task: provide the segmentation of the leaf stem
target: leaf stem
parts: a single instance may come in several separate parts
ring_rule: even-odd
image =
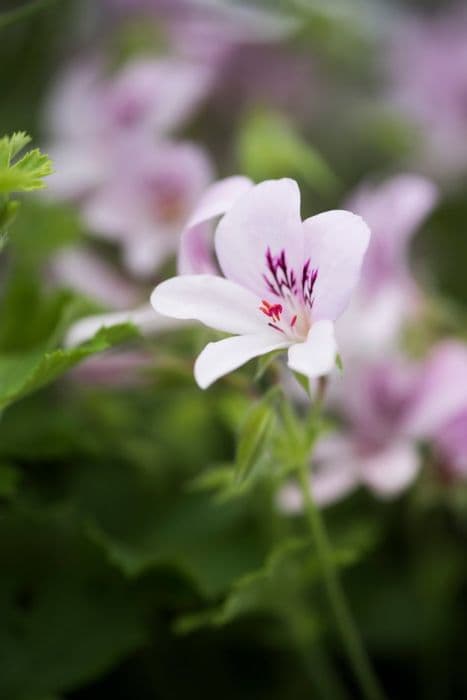
[[[376,677],[354,621],[338,576],[328,535],[321,513],[313,498],[310,485],[308,466],[303,461],[296,470],[302,492],[305,512],[312,534],[315,543],[330,604],[333,610],[336,621],[348,659],[360,686],[363,696],[367,700],[384,700],[384,695]]]

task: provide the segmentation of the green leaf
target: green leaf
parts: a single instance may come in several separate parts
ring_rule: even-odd
[[[322,193],[327,193],[335,187],[338,181],[324,160],[312,146],[301,138],[283,116],[265,111],[259,110],[249,115],[241,127],[237,145],[238,155],[241,170],[255,180],[260,181],[264,179],[288,176],[294,176],[303,180],[311,187]]]
[[[31,141],[31,137],[24,132],[15,132],[11,137],[5,136],[0,139],[0,167],[5,168],[9,166],[13,158]]]
[[[18,132],[9,137],[5,136],[0,141],[0,194],[6,195],[14,192],[29,191],[45,187],[44,178],[53,172],[52,164],[49,158],[38,149],[34,149],[26,153],[20,158],[13,162],[14,159],[19,153],[30,141],[30,137],[23,132]]]
[[[115,469],[110,474],[114,490],[113,499],[120,499],[126,509],[131,501],[133,509],[126,519],[120,518],[117,531],[109,526],[89,518],[88,531],[90,536],[105,552],[109,561],[130,578],[137,577],[149,569],[163,568],[175,570],[190,582],[198,592],[207,597],[214,597],[226,591],[234,580],[260,563],[265,553],[254,523],[248,516],[248,507],[238,501],[225,504],[216,503],[206,494],[185,494],[170,503],[163,503],[153,484],[144,483],[144,476],[132,483],[124,473],[115,473]],[[124,483],[125,489],[124,493],[119,490]]]
[[[16,508],[10,508],[0,516],[0,554],[3,572],[0,583],[0,606],[2,621],[0,628],[1,667],[0,682],[0,697],[14,700],[52,697],[93,679],[142,645],[147,637],[145,604],[140,596],[132,595],[127,582],[118,572],[103,561],[98,549],[79,531],[69,514],[63,513],[44,514],[32,513]]]
[[[181,616],[176,623],[175,630],[179,633],[187,633],[206,625],[215,627],[222,626],[241,616],[253,613],[264,612],[272,613],[284,618],[298,619],[298,609],[302,612],[301,619],[303,624],[315,628],[312,620],[309,615],[304,616],[301,598],[301,592],[304,582],[319,576],[319,567],[310,552],[310,545],[306,540],[293,538],[282,543],[270,554],[262,568],[239,578],[221,605],[197,613]]]
[[[65,247],[80,244],[84,237],[82,226],[76,211],[62,203],[52,203],[33,198],[23,200],[21,207],[21,212],[16,221],[14,230],[10,237],[10,244],[16,258],[20,260],[21,264],[42,265],[52,255]],[[9,202],[9,204],[19,204],[16,202]]]
[[[271,394],[268,394],[250,410],[245,420],[241,429],[238,441],[236,455],[236,473],[235,473],[237,484],[242,483],[247,477],[252,469],[258,461],[266,444],[271,429],[275,418],[274,408],[271,404]]]
[[[123,342],[138,337],[138,330],[132,324],[122,324],[109,328],[103,328],[89,341],[76,348],[49,350],[46,345],[23,353],[0,353],[0,408],[3,409],[13,402],[42,387],[51,382],[80,362],[93,355],[108,349]]]

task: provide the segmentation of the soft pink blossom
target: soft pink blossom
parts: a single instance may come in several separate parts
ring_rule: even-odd
[[[218,263],[224,277],[212,275],[184,275],[164,282],[154,290],[151,301],[157,312],[176,318],[197,320],[217,330],[235,336],[208,344],[195,363],[195,379],[204,389],[217,379],[257,356],[279,349],[288,349],[288,363],[290,368],[309,377],[316,377],[329,373],[334,366],[337,349],[334,337],[334,322],[344,310],[358,279],[370,232],[363,220],[347,211],[331,211],[300,221],[300,194],[296,183],[289,179],[263,182],[244,192],[222,218],[215,232],[215,248]]]
[[[418,447],[422,441],[431,444],[443,470],[454,476],[466,476],[467,450],[467,347],[459,342],[449,341],[435,347],[423,362],[416,364],[394,361],[364,366],[346,377],[344,390],[341,395],[340,414],[344,424],[341,430],[326,435],[319,441],[314,455],[310,483],[317,502],[326,505],[339,500],[359,486],[365,486],[381,498],[392,498],[403,492],[415,479],[421,466],[421,458]],[[297,486],[289,483],[279,495],[279,502],[284,511],[295,512],[301,508],[301,497]]]
[[[74,64],[61,74],[48,102],[45,119],[49,140],[48,149],[55,163],[55,174],[51,177],[48,190],[49,196],[80,201],[101,186],[111,182],[118,164],[119,148],[131,142],[135,136],[142,141],[146,140],[146,146],[150,151],[155,140],[160,141],[185,123],[205,96],[211,84],[212,74],[210,69],[181,59],[160,59],[149,58],[132,61],[115,74],[107,75],[102,61],[96,59]]]
[[[153,277],[159,266],[178,249],[180,234],[190,213],[212,179],[211,163],[203,150],[196,145],[186,142],[148,142],[144,139],[132,139],[115,147],[114,160],[114,174],[89,197],[83,207],[83,217],[94,234],[116,243],[122,248],[125,266],[134,275],[141,277]]]

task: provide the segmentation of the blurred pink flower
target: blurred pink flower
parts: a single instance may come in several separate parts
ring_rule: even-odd
[[[215,232],[215,247],[219,265],[225,277],[210,275],[185,275],[165,281],[154,290],[151,301],[156,311],[167,316],[182,319],[195,319],[215,329],[235,336],[207,345],[195,363],[195,378],[202,388],[253,358],[278,349],[288,349],[288,363],[290,368],[309,377],[317,377],[330,372],[334,365],[337,350],[334,337],[333,322],[344,310],[357,282],[370,235],[369,229],[361,218],[345,211],[331,211],[300,221],[300,190],[292,179],[266,181],[246,190],[222,218]]]
[[[444,6],[436,16],[402,16],[400,22],[396,23],[389,42],[389,70],[390,76],[389,97],[418,127],[422,138],[420,161],[439,174],[440,170],[454,173],[467,168],[467,13],[465,7],[459,4],[447,11]]]
[[[152,144],[140,139],[132,139],[126,143],[115,145],[114,163],[114,175],[89,197],[83,206],[83,216],[90,229],[94,234],[119,244],[123,250],[124,262],[130,273],[139,277],[153,277],[159,266],[178,249],[181,231],[190,213],[212,179],[211,164],[204,151],[193,143],[163,141]]]
[[[435,207],[438,199],[437,189],[433,183],[423,177],[412,174],[402,174],[393,177],[378,185],[364,184],[347,202],[347,208],[363,217],[371,228],[372,237],[364,263],[360,283],[348,311],[338,324],[337,331],[341,346],[344,362],[367,357],[382,358],[391,350],[395,349],[403,324],[414,315],[419,307],[420,295],[409,268],[409,246],[412,238],[423,221]],[[354,333],[357,326],[360,332]]]
[[[432,442],[435,455],[444,473],[452,478],[467,478],[467,346],[461,342],[452,340],[441,343],[432,350],[424,368],[423,381],[419,390],[419,410],[413,416],[410,428],[413,432]]]
[[[364,485],[381,498],[391,498],[404,491],[417,476],[421,463],[418,447],[419,441],[426,441],[432,444],[444,468],[454,475],[466,477],[467,441],[466,425],[467,409],[467,349],[465,345],[452,341],[436,346],[424,362],[414,365],[398,361],[366,366],[346,377],[340,407],[344,423],[342,430],[324,436],[318,443],[313,460],[313,471],[310,475],[314,496],[322,506],[339,500],[359,486]],[[289,484],[279,494],[280,507],[287,512],[295,512],[301,508],[301,496],[297,485]]]
[[[214,65],[229,57],[231,50],[253,44],[272,42],[286,39],[299,28],[300,24],[297,20],[284,12],[246,4],[205,2],[198,0],[107,0],[107,7],[119,11],[123,19],[134,13],[144,15],[148,20],[152,18],[159,25],[163,23],[176,53],[189,59],[204,60]]]
[[[50,196],[68,199],[81,199],[103,184],[107,184],[115,174],[115,150],[135,138],[143,141],[146,137],[146,149],[151,150],[153,143],[180,127],[191,115],[208,91],[212,77],[211,71],[206,67],[178,59],[159,59],[147,58],[129,63],[116,74],[106,75],[102,62],[96,59],[75,64],[62,74],[51,94],[45,116],[49,144],[48,148],[55,165],[55,174],[51,177],[48,190]]]

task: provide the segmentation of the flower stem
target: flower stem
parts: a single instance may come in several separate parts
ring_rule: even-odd
[[[305,511],[316,547],[328,596],[350,664],[359,683],[363,696],[367,700],[384,700],[384,695],[372,668],[346,600],[337,572],[327,531],[320,510],[315,503],[311,492],[309,474],[307,466],[303,463],[298,467],[297,472],[302,492]]]

